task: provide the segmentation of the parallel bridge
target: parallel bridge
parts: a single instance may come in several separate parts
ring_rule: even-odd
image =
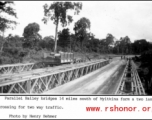
[[[103,60],[103,59],[85,62],[81,63],[64,65],[52,67],[42,68],[38,69],[34,69],[32,68],[36,65],[33,63],[24,64],[6,65],[0,66],[0,93],[51,93],[49,92],[55,89],[52,88],[56,88],[60,90],[56,90],[59,91],[63,88],[70,87],[66,83],[70,82],[73,87],[73,91],[75,85],[69,81],[72,81],[79,78],[85,75],[86,75],[86,76],[85,80],[82,80],[81,84],[77,83],[77,87],[79,86],[80,88],[75,88],[81,93],[85,92],[89,90],[90,91],[94,89],[95,91],[90,92],[88,93],[101,94],[106,94],[125,95],[145,95],[145,92],[137,71],[135,64],[131,59],[127,60],[121,60],[118,56],[117,58],[113,60],[113,62],[108,61],[110,60]],[[95,75],[92,74],[92,73],[98,69],[101,69],[104,68],[103,70],[99,70],[99,72]],[[90,79],[87,75],[93,75]],[[102,67],[104,66],[108,66],[106,68]],[[65,83],[65,87],[63,85]],[[63,87],[61,87],[62,84]],[[85,86],[85,88],[82,87]],[[88,89],[87,87],[88,84]],[[72,88],[67,88],[70,89]]]
[[[145,92],[142,84],[138,74],[137,71],[135,64],[132,60],[129,59],[127,62],[126,66],[123,73],[120,83],[117,90],[116,90],[115,94],[118,95],[145,95]]]
[[[42,93],[56,87],[73,80],[96,70],[108,64],[109,62],[109,60],[98,60],[94,61],[83,63],[73,65],[69,66],[61,66],[53,68],[49,67],[51,68],[38,69],[27,72],[23,72],[19,74],[1,75],[0,80],[0,92],[3,93]]]
[[[34,63],[28,63],[22,64],[24,63],[20,63],[18,64],[14,64],[8,65],[10,64],[6,65],[1,65],[0,68],[0,76],[3,74],[17,73],[24,71],[28,71],[32,70],[32,69],[34,65]]]

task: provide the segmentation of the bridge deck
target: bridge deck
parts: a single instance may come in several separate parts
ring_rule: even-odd
[[[100,59],[100,60],[86,62],[82,64],[67,65],[59,66],[54,68],[50,67],[49,68],[34,70],[29,71],[31,72],[23,72],[9,75],[3,74],[5,75],[0,76],[0,92],[3,93],[42,93],[49,90],[73,80],[83,76],[92,72],[100,68],[105,66],[105,65],[109,64],[109,60],[104,60]]]
[[[114,94],[114,93],[116,90],[120,81],[120,78],[123,73],[124,67],[125,69],[125,63],[127,63],[123,60],[120,60],[120,58],[114,58],[114,59],[110,64],[103,67],[98,70],[95,71],[89,74],[65,84],[57,87],[49,91],[43,93],[46,94]]]
[[[17,79],[21,79],[20,80],[25,78],[29,78],[30,79],[31,77],[38,76],[49,73],[50,75],[50,73],[59,72],[65,70],[74,69],[72,68],[77,68],[88,65],[101,61],[105,61],[103,60],[98,60],[94,61],[90,61],[85,63],[74,64],[70,64],[66,65],[66,64],[64,65],[52,67],[44,68],[37,69],[28,71],[23,71],[19,73],[15,73],[5,74],[0,75],[0,83],[8,80],[8,81],[12,80],[11,81],[15,80],[16,81]]]

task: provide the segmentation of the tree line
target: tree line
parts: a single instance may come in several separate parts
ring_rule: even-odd
[[[70,32],[69,28],[64,28],[68,26],[69,24],[73,22],[73,16],[69,15],[68,14],[67,10],[73,11],[75,15],[77,15],[81,12],[82,8],[82,3],[78,2],[54,2],[50,5],[46,4],[43,6],[44,10],[44,16],[42,20],[46,25],[49,21],[53,21],[56,27],[55,30],[55,37],[51,36],[47,36],[43,38],[42,37],[39,33],[40,29],[40,27],[38,23],[30,23],[26,26],[25,27],[23,31],[23,36],[13,35],[9,34],[8,36],[4,37],[4,32],[8,29],[12,28],[13,29],[18,23],[12,20],[7,19],[0,14],[0,33],[1,31],[0,40],[0,64],[9,63],[13,63],[22,62],[23,57],[27,56],[31,51],[39,51],[43,50],[55,52],[61,51],[68,52],[74,52],[89,53],[93,52],[101,54],[139,54],[145,51],[152,49],[152,44],[146,40],[145,39],[135,40],[133,43],[128,36],[122,37],[119,40],[115,38],[113,34],[108,33],[106,37],[103,39],[96,38],[94,34],[89,31],[91,27],[91,22],[88,18],[84,17],[81,18],[76,22],[74,24],[73,30],[75,32],[73,33]],[[17,18],[17,15],[15,11],[12,6],[15,3],[11,2],[0,2],[0,13],[5,13],[14,17]],[[61,24],[63,28],[62,31],[58,31],[58,27]]]

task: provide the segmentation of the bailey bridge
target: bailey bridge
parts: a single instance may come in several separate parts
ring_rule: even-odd
[[[34,63],[19,64],[9,65],[4,65],[0,66],[0,93],[27,94],[69,94],[98,94],[105,95],[103,94],[114,95],[145,95],[145,92],[138,74],[135,64],[132,60],[122,59],[120,57],[116,57],[111,60],[100,59],[96,60],[79,63],[73,64],[69,64],[51,67],[40,68],[36,68]]]

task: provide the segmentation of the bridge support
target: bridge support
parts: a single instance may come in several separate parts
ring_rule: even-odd
[[[99,61],[94,61],[86,63],[87,64],[82,64],[81,66],[77,65],[73,67],[71,67],[64,69],[63,68],[56,71],[55,70],[52,72],[46,71],[45,73],[41,74],[36,74],[28,76],[20,76],[9,78],[9,80],[7,80],[1,81],[0,86],[1,89],[4,89],[0,92],[5,93],[42,93],[45,91],[47,91],[55,87],[59,86],[75,79],[90,73],[108,64],[109,62],[109,60],[104,60],[106,61],[97,60]]]

